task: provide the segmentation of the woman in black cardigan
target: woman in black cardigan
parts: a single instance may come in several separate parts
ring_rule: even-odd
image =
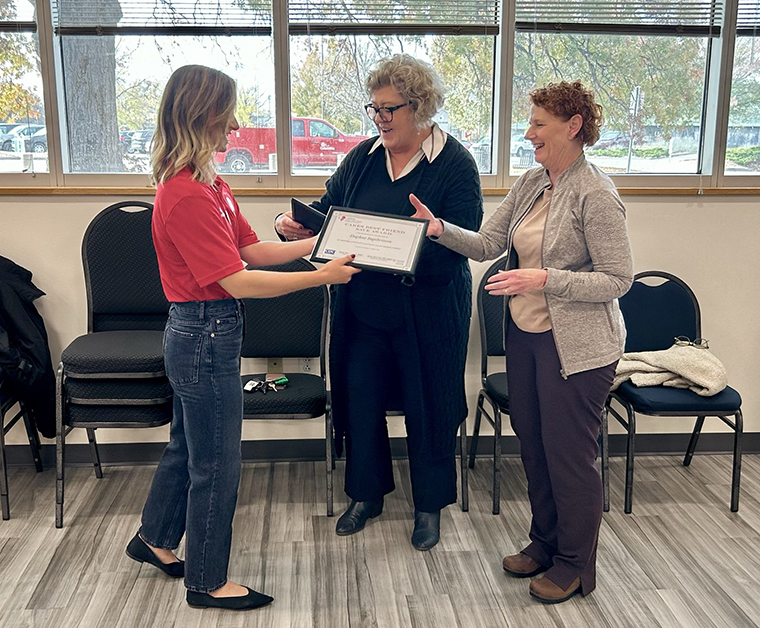
[[[439,541],[440,509],[456,501],[455,443],[458,426],[467,416],[464,375],[471,309],[472,276],[466,258],[429,240],[424,243],[413,284],[394,275],[364,270],[347,286],[337,286],[333,303],[330,358],[334,420],[339,444],[344,433],[346,441],[346,491],[352,503],[336,524],[338,535],[355,534],[382,511],[384,495],[395,489],[385,410],[404,410],[415,514],[412,546],[427,551]],[[431,120],[443,102],[443,84],[432,67],[405,54],[381,61],[366,81],[371,102],[365,108],[378,129],[379,137],[366,140],[352,150],[326,184],[326,194],[313,206],[325,213],[331,205],[409,216],[415,212],[409,197],[414,194],[437,215],[466,229],[477,230],[482,221],[482,198],[478,170],[472,157],[461,144],[438,128]],[[290,240],[312,234],[287,213],[277,217],[276,231]]]

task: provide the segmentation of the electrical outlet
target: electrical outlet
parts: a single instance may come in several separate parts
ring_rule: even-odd
[[[303,373],[313,373],[314,366],[312,358],[300,358],[299,361],[300,371]]]

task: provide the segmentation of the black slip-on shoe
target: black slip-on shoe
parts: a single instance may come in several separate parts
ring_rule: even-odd
[[[432,513],[419,511],[415,511],[415,519],[414,530],[411,538],[412,546],[421,551],[426,551],[432,548],[439,542],[440,532],[440,510]]]
[[[338,520],[336,526],[336,534],[343,536],[353,534],[361,530],[365,527],[367,520],[378,516],[382,513],[383,505],[383,499],[376,501],[357,501],[353,500],[346,511]]]
[[[249,592],[243,596],[216,598],[207,593],[197,592],[188,590],[186,597],[188,605],[195,608],[216,608],[232,610],[249,610],[261,607],[267,605],[272,602],[274,598],[265,594],[260,593],[249,588],[245,587]]]
[[[126,554],[132,559],[138,562],[145,562],[157,567],[170,577],[179,578],[184,576],[184,561],[180,560],[178,562],[166,563],[161,562],[146,543],[136,534],[129,543],[126,549]]]

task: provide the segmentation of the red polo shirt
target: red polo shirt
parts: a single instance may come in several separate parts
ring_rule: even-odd
[[[231,296],[218,284],[218,280],[244,269],[239,249],[259,241],[255,233],[242,215],[229,187],[221,178],[217,177],[213,186],[193,180],[190,168],[186,168],[157,187],[152,223],[153,238],[164,292],[170,302],[198,301],[223,299]]]

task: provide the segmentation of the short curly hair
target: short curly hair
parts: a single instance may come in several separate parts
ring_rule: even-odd
[[[393,87],[412,107],[414,124],[419,128],[429,125],[435,115],[442,106],[445,98],[445,88],[442,80],[434,68],[429,64],[419,60],[407,54],[397,54],[389,58],[381,59],[368,76],[366,82],[366,89],[369,97],[378,89],[389,86]]]
[[[582,126],[577,136],[583,145],[592,146],[596,143],[600,136],[600,130],[603,124],[603,107],[596,102],[592,91],[584,86],[580,81],[568,82],[562,81],[557,83],[549,83],[544,87],[535,89],[530,92],[529,97],[532,104],[545,109],[555,116],[567,121],[574,115],[580,115],[583,121]]]

